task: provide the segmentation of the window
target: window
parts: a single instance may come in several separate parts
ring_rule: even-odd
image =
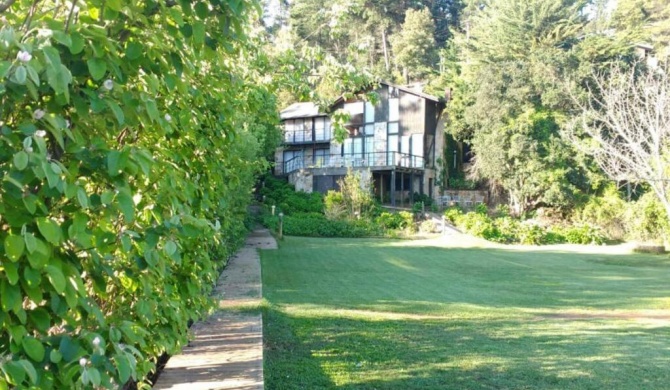
[[[390,98],[389,101],[389,121],[398,121],[399,119],[399,99],[397,98]]]
[[[418,168],[423,168],[423,159],[424,149],[423,134],[415,134],[411,136],[411,166]]]
[[[375,120],[375,106],[370,102],[365,102],[365,123],[373,123]]]
[[[326,129],[326,119],[323,117],[318,117],[320,118],[315,118],[314,122],[315,140],[318,141],[327,141],[330,139],[329,134],[327,136]]]
[[[321,167],[328,166],[329,164],[329,154],[330,150],[328,149],[315,149],[314,152],[314,165],[317,167]]]
[[[394,123],[388,123],[388,134],[398,134],[399,127],[397,122],[392,122]]]
[[[396,157],[398,150],[398,136],[397,134],[395,135],[388,135],[387,156],[387,164],[390,165],[395,165],[396,163]]]
[[[304,167],[304,150],[298,150],[296,151],[284,151],[283,155],[284,159],[284,173],[289,173],[296,170]]]
[[[350,118],[349,123],[352,124],[359,124],[363,123],[364,117],[363,118],[364,110],[364,102],[355,102],[351,103],[346,103],[344,106],[344,110],[350,114]]]

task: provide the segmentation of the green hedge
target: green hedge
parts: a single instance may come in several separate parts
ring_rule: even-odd
[[[490,241],[508,244],[518,243],[528,245],[558,244],[563,243],[586,244],[601,244],[605,242],[606,238],[601,229],[592,225],[580,224],[574,226],[545,228],[531,223],[525,223],[517,219],[507,216],[492,218],[482,209],[477,212],[471,212],[464,214],[460,208],[450,208],[445,211],[445,218],[466,232],[473,235]]]
[[[385,232],[375,224],[363,219],[351,221],[349,220],[330,220],[319,214],[314,214],[304,213],[284,216],[283,230],[283,234],[295,236],[332,237],[349,237],[353,238],[357,237],[380,236]],[[279,217],[266,214],[263,221],[264,225],[276,231],[279,225]]]

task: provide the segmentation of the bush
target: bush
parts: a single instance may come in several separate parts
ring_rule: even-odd
[[[423,233],[434,233],[438,232],[438,228],[436,223],[432,220],[425,220],[420,223],[419,227],[419,231]]]
[[[329,220],[323,214],[307,213],[284,216],[283,234],[287,235],[296,236],[325,237],[353,237],[379,236],[383,235],[383,230],[376,225],[364,219],[358,220]],[[279,218],[276,216],[266,215],[263,220],[265,225],[271,229],[276,231],[279,226]]]
[[[331,220],[338,219],[343,219],[347,214],[347,210],[342,193],[335,191],[329,190],[324,199],[324,212],[326,217]]]
[[[626,210],[630,207],[620,196],[619,192],[614,184],[605,189],[603,196],[591,196],[588,201],[581,209],[577,211],[575,221],[581,224],[587,224],[599,226],[604,232],[608,236],[615,239],[624,239],[626,234]]]
[[[457,206],[453,206],[446,209],[444,213],[445,218],[451,223],[455,225],[460,225],[460,219],[463,215],[463,213],[462,209]]]
[[[663,243],[669,236],[670,228],[667,216],[663,207],[654,194],[650,192],[645,194],[637,201],[631,204],[625,214],[627,229],[627,237],[630,239],[650,242]]]
[[[587,224],[572,226],[562,229],[561,233],[564,238],[565,236],[565,241],[572,244],[597,244],[599,245],[605,243],[606,238],[599,227]]]

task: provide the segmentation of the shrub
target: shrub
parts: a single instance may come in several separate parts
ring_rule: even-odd
[[[414,217],[412,213],[407,211],[400,211],[398,214],[402,220],[401,225],[400,223],[400,228],[409,230],[411,232],[415,232],[416,228],[414,224]]]
[[[433,233],[438,232],[437,224],[432,220],[425,220],[420,223],[419,227],[419,231],[423,233]]]
[[[488,216],[473,212],[469,212],[461,217],[459,220],[459,226],[462,226],[467,233],[480,237],[494,241],[498,241],[500,238],[500,234],[493,222]]]
[[[453,206],[446,209],[444,213],[445,218],[451,223],[456,225],[460,225],[460,219],[463,215],[463,213],[462,209],[457,206]]]
[[[495,224],[498,234],[496,238],[496,242],[505,243],[514,243],[519,241],[518,235],[520,227],[520,222],[516,219],[512,218],[508,216],[509,217],[497,218],[493,220]]]
[[[566,242],[574,244],[602,244],[605,242],[606,238],[599,227],[587,224],[580,224],[582,225],[571,226],[563,229],[561,233],[565,238]]]
[[[668,238],[670,231],[669,223],[664,209],[654,194],[650,192],[645,194],[637,201],[631,204],[625,215],[627,223],[627,237],[636,240],[661,243]]]
[[[337,191],[329,190],[324,199],[324,210],[325,216],[329,219],[340,219],[344,218],[347,214],[347,208],[344,203],[344,199],[342,193]]]
[[[382,212],[375,220],[380,227],[384,229],[399,229],[403,228],[404,218],[397,213],[386,212]]]
[[[576,212],[576,223],[589,224],[598,226],[610,237],[617,239],[624,239],[626,232],[626,211],[630,206],[621,198],[616,186],[613,184],[605,189],[603,196],[592,196],[582,208]]]
[[[531,224],[525,224],[521,223],[517,232],[517,238],[519,243],[526,245],[536,245],[545,244],[546,230],[541,227],[537,225]]]

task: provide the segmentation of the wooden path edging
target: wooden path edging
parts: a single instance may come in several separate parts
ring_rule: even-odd
[[[262,318],[261,314],[252,314],[217,311],[210,317],[195,324],[191,329],[194,338],[183,350],[181,354],[171,357],[153,388],[159,390],[209,390],[216,389],[263,390],[263,351]],[[223,307],[259,303],[262,296],[261,273],[258,249],[277,249],[277,243],[267,230],[259,229],[249,235],[243,248],[231,259],[219,278],[214,293],[215,298],[219,300],[219,307]]]

